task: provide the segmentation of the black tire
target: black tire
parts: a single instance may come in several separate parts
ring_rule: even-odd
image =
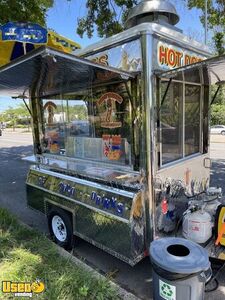
[[[59,208],[54,208],[52,209],[51,209],[48,215],[48,225],[50,234],[53,241],[60,246],[67,250],[71,250],[73,247],[74,241],[73,232],[73,228],[71,218],[68,213],[64,210]],[[66,230],[66,238],[63,240],[59,240],[55,234],[54,232],[53,225],[53,218],[55,217],[60,217],[63,222],[65,226],[63,229],[64,233]]]
[[[225,135],[225,131],[221,131],[221,134],[224,135]]]

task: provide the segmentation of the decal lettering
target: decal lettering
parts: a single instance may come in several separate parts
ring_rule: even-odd
[[[73,197],[75,194],[75,187],[71,187],[70,185],[66,183],[60,182],[59,185],[59,193],[63,194],[67,194],[68,196]]]
[[[117,206],[117,213],[119,214],[123,214],[124,208],[124,207],[123,203],[118,203]]]
[[[104,55],[98,56],[92,59],[93,62],[101,64],[107,66],[109,65],[108,60],[108,55],[106,54],[102,54]]]
[[[159,43],[158,44],[158,62],[159,66],[163,66],[168,68],[171,69],[191,64],[202,61],[202,60],[206,58],[198,56],[192,54],[186,50],[183,50],[174,46],[171,46],[161,42]]]
[[[109,210],[109,209],[113,208],[118,215],[123,215],[124,211],[124,204],[119,202],[120,203],[117,203],[117,199],[113,197],[109,198],[108,198],[104,196],[103,197],[99,196],[96,192],[92,192],[90,199],[95,202],[95,204],[100,206],[100,205],[105,209]]]
[[[38,185],[42,187],[44,187],[45,183],[47,179],[45,176],[39,176],[38,179]]]

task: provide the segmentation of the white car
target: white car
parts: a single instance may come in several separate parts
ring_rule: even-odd
[[[220,134],[225,135],[225,125],[213,125],[215,126],[211,126],[211,132],[210,130],[211,134]]]

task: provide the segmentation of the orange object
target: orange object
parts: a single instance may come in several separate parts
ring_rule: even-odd
[[[225,223],[222,223],[220,230],[218,234],[217,241],[216,239],[215,245],[217,245],[218,246],[220,242],[223,237],[223,236],[225,233]]]
[[[162,201],[161,206],[162,212],[164,215],[167,214],[168,210],[168,202],[166,198],[164,197]]]

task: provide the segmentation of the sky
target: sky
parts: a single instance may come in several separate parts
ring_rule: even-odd
[[[95,33],[92,39],[89,39],[85,34],[82,39],[77,35],[76,30],[77,19],[85,15],[86,9],[85,5],[87,1],[81,0],[55,0],[54,6],[48,11],[47,22],[47,27],[53,29],[58,33],[75,41],[79,43],[82,47],[84,47],[101,39]],[[188,10],[187,9],[181,0],[174,0],[170,2],[175,4],[178,13],[180,17],[180,22],[176,26],[184,31],[184,34],[191,36],[196,39],[202,42],[204,41],[204,31],[202,26],[199,20],[200,11],[196,9]],[[13,100],[10,98],[4,98],[4,100],[0,102],[0,113],[6,109],[10,106],[14,107],[15,106],[20,103],[22,103],[17,100]]]
[[[86,9],[85,5],[86,1],[81,0],[55,0],[55,4],[53,8],[48,12],[47,23],[48,27],[52,28],[58,32],[58,33],[70,38],[71,39],[76,41],[81,44],[82,47],[84,47],[99,40],[96,34],[90,40],[85,34],[83,40],[78,36],[76,32],[76,27],[77,19],[85,15]],[[180,22],[176,25],[183,30],[185,34],[193,34],[199,38],[199,34],[200,35],[204,36],[203,28],[199,20],[200,11],[196,9],[188,10],[184,5],[183,1],[179,0],[173,0],[170,2],[175,4],[177,11],[180,17]]]

